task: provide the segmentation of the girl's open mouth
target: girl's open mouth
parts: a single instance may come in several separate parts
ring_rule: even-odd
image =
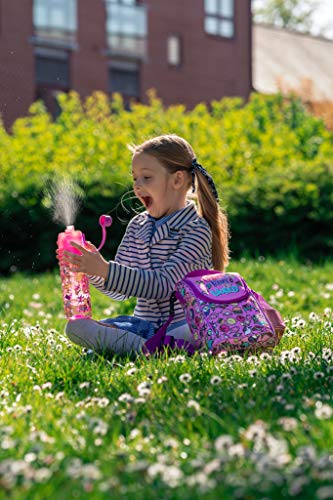
[[[151,207],[153,201],[151,197],[149,196],[145,196],[143,197],[142,198],[143,202],[145,206],[147,209]]]

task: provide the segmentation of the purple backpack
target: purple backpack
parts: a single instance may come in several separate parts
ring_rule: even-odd
[[[174,297],[179,300],[183,308],[193,338],[191,345],[181,340],[176,340],[166,334],[166,330],[173,317],[172,310],[168,322],[160,328],[156,334],[146,342],[144,352],[151,352],[160,351],[166,346],[184,348],[189,352],[197,350],[210,350],[214,355],[223,350],[242,352],[249,350],[271,350],[278,344],[285,328],[282,318],[276,310],[267,304],[261,295],[251,290],[243,278],[238,273],[225,273],[214,270],[198,270],[188,274],[176,284]]]

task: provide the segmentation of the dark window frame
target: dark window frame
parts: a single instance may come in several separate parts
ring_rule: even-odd
[[[55,44],[74,45],[77,39],[78,25],[78,4],[79,0],[70,0],[73,2],[73,6],[75,10],[74,27],[69,26],[60,26],[52,25],[49,16],[45,25],[45,27],[42,23],[38,24],[35,18],[35,4],[36,0],[33,0],[33,13],[32,17],[33,29],[33,39],[37,40],[48,41]],[[66,5],[68,2],[68,0],[62,0],[63,5],[66,9]],[[67,8],[64,13],[67,14]]]
[[[147,52],[147,42],[148,34],[146,5],[138,0],[136,0],[131,4],[126,3],[126,0],[105,0],[106,6],[106,33],[108,49],[108,54],[115,56],[138,59],[145,59]],[[144,35],[139,32],[131,34],[121,29],[118,31],[113,31],[109,29],[109,6],[125,7],[134,9],[139,8],[145,11],[145,16]],[[126,43],[130,42],[133,44],[134,50],[126,49]],[[117,39],[117,43],[112,43],[112,38]],[[136,45],[140,47],[140,50],[135,50]]]
[[[236,23],[235,6],[236,0],[232,0],[233,2],[233,13],[231,16],[227,16],[220,13],[214,14],[207,12],[205,2],[205,0],[203,0],[204,4],[204,31],[206,36],[212,37],[218,39],[233,41],[236,36]],[[228,36],[220,34],[214,33],[210,33],[206,31],[205,24],[207,18],[215,18],[218,22],[223,21],[227,21],[232,22],[233,26],[233,32],[232,36]],[[219,7],[219,12],[221,12],[221,7],[224,0],[217,0]]]
[[[116,61],[112,60],[114,61],[110,61],[108,69],[109,83],[108,90],[109,88],[109,94],[116,93],[121,94],[124,99],[125,103],[134,100],[138,102],[140,101],[141,91],[140,69],[140,65],[133,61]],[[112,88],[112,71],[117,72],[121,75],[132,75],[136,80],[136,91],[131,93],[126,92],[126,88]]]

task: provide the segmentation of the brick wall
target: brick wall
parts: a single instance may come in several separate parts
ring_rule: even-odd
[[[251,27],[250,0],[235,0],[235,39],[226,39],[206,34],[203,27],[204,19],[204,0],[196,0],[168,1],[162,0],[148,0],[148,25],[149,29],[148,52],[147,60],[142,66],[142,99],[145,100],[145,92],[152,87],[158,89],[158,94],[166,105],[174,103],[185,103],[190,107],[201,101],[209,101],[213,99],[220,99],[226,95],[247,97],[251,89]],[[183,56],[183,65],[178,68],[168,66],[166,52],[167,36],[174,33],[179,34],[182,40]]]
[[[11,124],[16,117],[26,114],[30,105],[34,100],[34,67],[33,46],[29,41],[32,35],[32,0],[0,0],[0,114],[7,125]]]
[[[106,18],[105,6],[104,1],[78,0],[78,29],[77,38],[79,50],[73,51],[71,55],[71,87],[76,90],[84,97],[96,90],[108,91],[108,69],[106,52],[107,46],[105,26]]]
[[[148,19],[147,57],[140,63],[140,97],[143,102],[147,102],[146,91],[154,87],[165,104],[182,103],[191,108],[199,102],[220,99],[226,95],[231,96],[238,95],[246,98],[251,90],[251,27],[250,0],[235,0],[235,39],[226,39],[205,34],[203,25],[204,21],[204,0],[139,0],[147,5]],[[32,17],[32,0],[0,0],[0,112],[8,128],[16,117],[25,115],[36,94],[35,77],[34,46],[31,40],[33,34]],[[108,91],[108,66],[111,58],[107,55],[106,26],[106,14],[104,0],[78,0],[78,21],[77,44],[70,52],[70,87],[78,91],[84,98],[94,90]],[[167,39],[169,34],[179,34],[182,40],[183,64],[179,68],[168,66],[166,51]]]

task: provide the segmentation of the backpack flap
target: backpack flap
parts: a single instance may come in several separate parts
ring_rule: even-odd
[[[225,304],[238,302],[247,298],[250,294],[250,290],[246,283],[241,276],[236,273],[224,273],[217,271],[195,271],[190,273],[182,280],[182,284],[186,285],[190,288],[192,293],[197,299],[208,302],[212,302],[218,304]]]

